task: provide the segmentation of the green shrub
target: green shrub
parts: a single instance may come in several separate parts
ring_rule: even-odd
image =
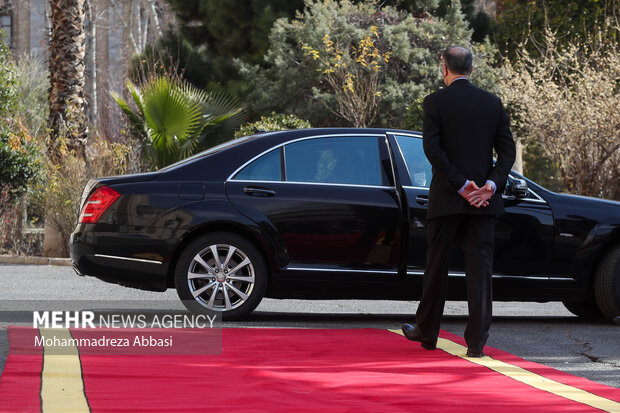
[[[357,123],[373,127],[404,127],[409,105],[417,99],[443,86],[438,59],[441,51],[452,44],[470,47],[474,55],[476,68],[472,77],[473,83],[487,90],[496,90],[496,70],[492,68],[496,49],[489,43],[472,43],[472,32],[462,13],[459,0],[451,0],[444,17],[438,18],[428,15],[416,16],[388,6],[377,7],[376,1],[367,0],[356,2],[348,0],[306,0],[304,11],[294,19],[280,19],[275,22],[270,33],[270,46],[264,57],[264,64],[257,65],[238,60],[237,64],[241,75],[252,88],[248,93],[247,104],[252,116],[274,112],[291,113],[308,120],[315,126],[349,126]],[[359,55],[365,50],[384,58],[374,76],[361,76],[362,71],[354,70],[355,64],[364,62]],[[362,101],[348,108],[346,116],[341,107],[350,103],[343,99],[343,89],[354,89],[361,81],[369,85],[365,90],[375,92],[369,97],[354,93]],[[362,117],[364,111],[371,113],[363,122],[353,122],[351,114],[356,112]],[[330,83],[330,76],[345,76],[344,81]],[[363,104],[367,102],[378,105],[370,111]],[[347,70],[343,70],[343,63],[347,64]]]
[[[14,62],[9,48],[4,41],[5,36],[4,32],[0,29],[0,116],[10,115],[17,100],[17,81]]]
[[[59,141],[59,151],[62,161],[58,164],[48,161],[45,167],[46,173],[45,179],[36,187],[34,192],[43,195],[31,199],[34,208],[38,210],[44,209],[46,225],[51,224],[63,239],[61,256],[68,256],[69,237],[77,222],[82,191],[89,178],[124,174],[127,170],[130,147],[119,143],[110,143],[95,135],[87,143],[86,150],[87,164],[83,158],[67,148],[66,137],[61,135]]]
[[[35,138],[42,136],[46,133],[46,125],[49,114],[48,92],[49,88],[48,69],[43,59],[35,55],[27,54],[20,56],[15,67],[17,100],[16,104],[12,110],[12,114],[17,118],[21,118],[25,126]]]
[[[264,116],[258,121],[245,124],[235,134],[235,138],[251,135],[259,131],[264,131],[268,132],[273,131],[277,131],[289,129],[297,129],[310,128],[311,126],[309,122],[290,114],[280,114],[272,113],[271,116],[265,117]]]
[[[0,130],[0,191],[5,195],[7,202],[13,202],[19,198],[27,189],[29,185],[33,183],[40,177],[40,173],[42,166],[42,152],[35,141],[24,127],[19,124],[16,125],[17,133]]]

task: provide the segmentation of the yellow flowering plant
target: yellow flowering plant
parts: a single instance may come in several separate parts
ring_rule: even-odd
[[[390,59],[390,51],[381,51],[377,44],[380,37],[379,26],[371,26],[366,34],[357,42],[348,37],[333,39],[328,32],[323,37],[321,46],[316,48],[307,43],[301,42],[301,48],[305,55],[313,61],[331,91],[335,96],[337,106],[325,105],[332,113],[349,121],[356,127],[366,127],[375,119],[381,98],[381,93],[379,89],[379,80],[381,73],[386,67]]]

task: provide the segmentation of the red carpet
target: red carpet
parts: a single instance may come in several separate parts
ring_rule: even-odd
[[[222,339],[223,351],[221,355],[207,356],[116,356],[84,355],[80,356],[87,403],[93,412],[124,411],[141,411],[156,412],[208,410],[234,412],[258,411],[279,412],[301,411],[380,412],[404,411],[427,412],[597,412],[602,410],[527,385],[482,366],[440,350],[429,352],[389,331],[370,329],[341,330],[331,329],[224,329]],[[40,411],[41,356],[21,356],[10,354],[0,382],[0,411]],[[620,402],[620,390],[602,385],[523,360],[507,353],[486,347],[489,356],[616,402]],[[19,328],[9,328],[11,344],[19,342]],[[443,332],[442,337],[463,345],[462,338]]]

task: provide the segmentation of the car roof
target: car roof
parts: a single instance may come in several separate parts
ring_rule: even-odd
[[[158,171],[172,179],[183,169],[187,173],[201,175],[201,171],[204,167],[206,159],[208,158],[209,169],[216,171],[216,175],[230,173],[243,163],[257,155],[290,140],[314,136],[345,135],[381,135],[389,133],[421,134],[417,132],[395,129],[369,128],[314,128],[310,129],[297,129],[259,133],[232,140],[204,151],[164,168]]]

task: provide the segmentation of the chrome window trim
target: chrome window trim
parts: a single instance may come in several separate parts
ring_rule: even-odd
[[[428,187],[411,186],[403,186],[403,188],[407,189],[411,189],[426,190],[428,193],[429,189]]]
[[[547,202],[543,200],[539,199],[515,198],[517,197],[511,196],[502,195],[503,200],[514,200],[522,202],[536,204],[547,205]],[[534,193],[533,190],[532,193]]]
[[[287,180],[286,156],[286,148],[284,144],[281,148],[281,157],[280,161],[282,170],[281,171],[281,180],[278,182],[286,182]]]
[[[408,270],[407,273],[407,275],[424,275],[424,271],[416,270]]]
[[[401,156],[401,158],[404,162],[407,173],[409,177],[410,182],[414,183],[413,182],[413,180],[412,175],[408,167],[408,165],[401,148],[397,138],[399,136],[404,136],[422,139],[422,135],[399,133],[392,132],[391,134],[396,142],[398,147],[398,150]],[[403,188],[414,188],[429,189],[430,185],[427,187],[407,186],[403,186]]]
[[[122,260],[139,262],[155,264],[163,264],[163,262],[161,261],[145,259],[134,258],[126,257],[116,256],[101,254],[94,254],[95,257],[97,257],[115,259]]]
[[[395,136],[398,135],[414,137],[419,138],[423,138],[422,133],[408,133],[398,132],[388,131],[387,134],[390,134]]]
[[[399,153],[400,153],[401,159],[403,160],[409,179],[410,182],[413,183],[413,181],[411,173],[408,167],[408,165],[406,159],[403,154],[402,149],[399,143],[398,142],[397,135],[392,135],[394,136],[394,140],[397,144]]]
[[[233,177],[241,170],[250,163],[271,151],[277,149],[286,145],[306,140],[323,138],[336,137],[381,137],[386,135],[384,134],[364,134],[366,133],[354,134],[347,133],[345,134],[338,134],[320,135],[316,135],[299,138],[289,141],[281,143],[266,150],[252,158],[243,164],[239,167],[227,178],[225,182],[234,181]],[[270,182],[286,182],[284,181],[267,181]]]
[[[540,196],[540,195],[530,188],[528,186],[528,190],[538,198],[537,201],[541,201],[545,203],[547,202]]]
[[[348,187],[370,188],[379,189],[396,189],[392,186],[374,185],[353,184],[335,183],[309,182],[285,181],[275,181],[241,180],[233,180],[229,182],[251,183],[274,184],[286,184],[309,185],[334,186],[343,187],[341,186]]]

